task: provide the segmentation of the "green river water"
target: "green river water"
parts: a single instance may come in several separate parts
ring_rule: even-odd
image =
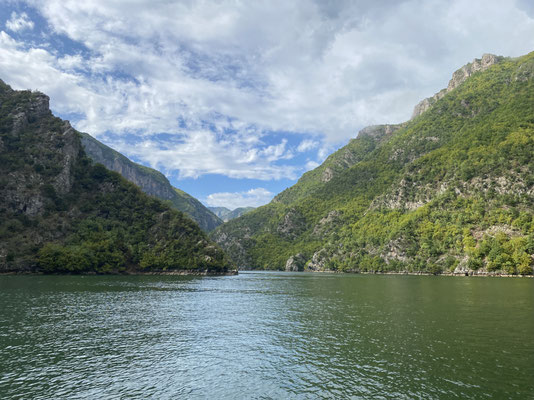
[[[237,276],[219,277],[143,276],[0,276],[0,399],[319,399],[323,398],[406,399],[534,399],[534,278],[493,278],[244,272]]]

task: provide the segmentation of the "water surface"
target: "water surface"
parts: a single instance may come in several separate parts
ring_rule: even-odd
[[[0,276],[0,399],[115,398],[119,399],[234,398],[280,399],[284,398],[461,399],[515,398],[534,399],[534,279],[351,275],[252,272],[226,277],[134,276]]]

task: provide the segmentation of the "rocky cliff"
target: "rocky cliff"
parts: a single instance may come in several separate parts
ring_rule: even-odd
[[[183,212],[190,217],[205,231],[210,231],[224,222],[204,206],[198,200],[186,193],[173,187],[165,176],[158,171],[133,162],[123,155],[105,145],[86,133],[82,133],[82,144],[88,156],[96,162],[103,164],[106,168],[119,173],[125,178],[138,186],[146,193],[150,195],[169,202],[178,210]]]

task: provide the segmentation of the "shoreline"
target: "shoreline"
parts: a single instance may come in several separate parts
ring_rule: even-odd
[[[166,275],[170,276],[174,275],[183,276],[229,276],[238,275],[239,271],[237,270],[222,272],[197,271],[194,270],[184,270],[180,271],[159,271],[137,272],[128,272],[124,274],[116,274],[119,275]]]
[[[534,275],[530,275],[510,274],[482,272],[476,274],[476,271],[472,271],[468,273],[458,273],[446,272],[435,274],[428,272],[419,272],[397,271],[344,271],[322,270],[287,271],[281,270],[271,270],[249,269],[241,269],[240,272],[254,272],[261,271],[270,272],[268,271],[277,272],[303,272],[325,274],[339,274],[356,275],[360,274],[365,275],[399,275],[422,276],[434,276],[457,277],[484,277],[507,278],[534,278]]]
[[[17,275],[62,276],[126,276],[149,275],[174,276],[231,276],[238,275],[239,271],[235,270],[223,272],[212,272],[205,270],[201,271],[191,270],[178,270],[176,271],[127,271],[115,273],[98,273],[94,272],[78,273],[47,273],[40,271],[4,271],[0,272],[0,276]]]

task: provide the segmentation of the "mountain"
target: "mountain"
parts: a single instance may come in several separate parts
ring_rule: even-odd
[[[298,182],[275,197],[272,202],[221,226],[211,233],[211,237],[222,246],[241,268],[304,270],[429,272],[532,274],[534,254],[534,53],[514,59],[485,55],[455,72],[447,88],[416,106],[412,119],[402,124],[373,126],[364,129],[344,147],[333,154],[319,167],[303,175]]]
[[[231,210],[225,207],[208,207],[208,209],[221,219],[226,215],[231,212]]]
[[[210,231],[222,223],[222,220],[200,203],[197,199],[182,191],[173,187],[165,176],[158,171],[133,162],[123,155],[105,145],[86,133],[81,133],[82,137],[82,144],[87,155],[96,162],[103,164],[106,168],[119,173],[125,178],[138,186],[146,193],[165,201],[169,201],[172,206],[190,217],[205,231]]]
[[[49,97],[39,92],[15,91],[0,80],[0,272],[58,272],[65,273],[169,272],[224,273],[234,269],[225,255],[192,220],[163,202],[147,195],[116,172],[110,171],[100,164],[95,164],[86,156],[81,143],[81,134],[74,130],[69,123],[53,116],[49,109]]]
[[[255,209],[254,207],[241,207],[231,210],[225,207],[207,207],[211,211],[225,222],[234,219],[243,215]]]

